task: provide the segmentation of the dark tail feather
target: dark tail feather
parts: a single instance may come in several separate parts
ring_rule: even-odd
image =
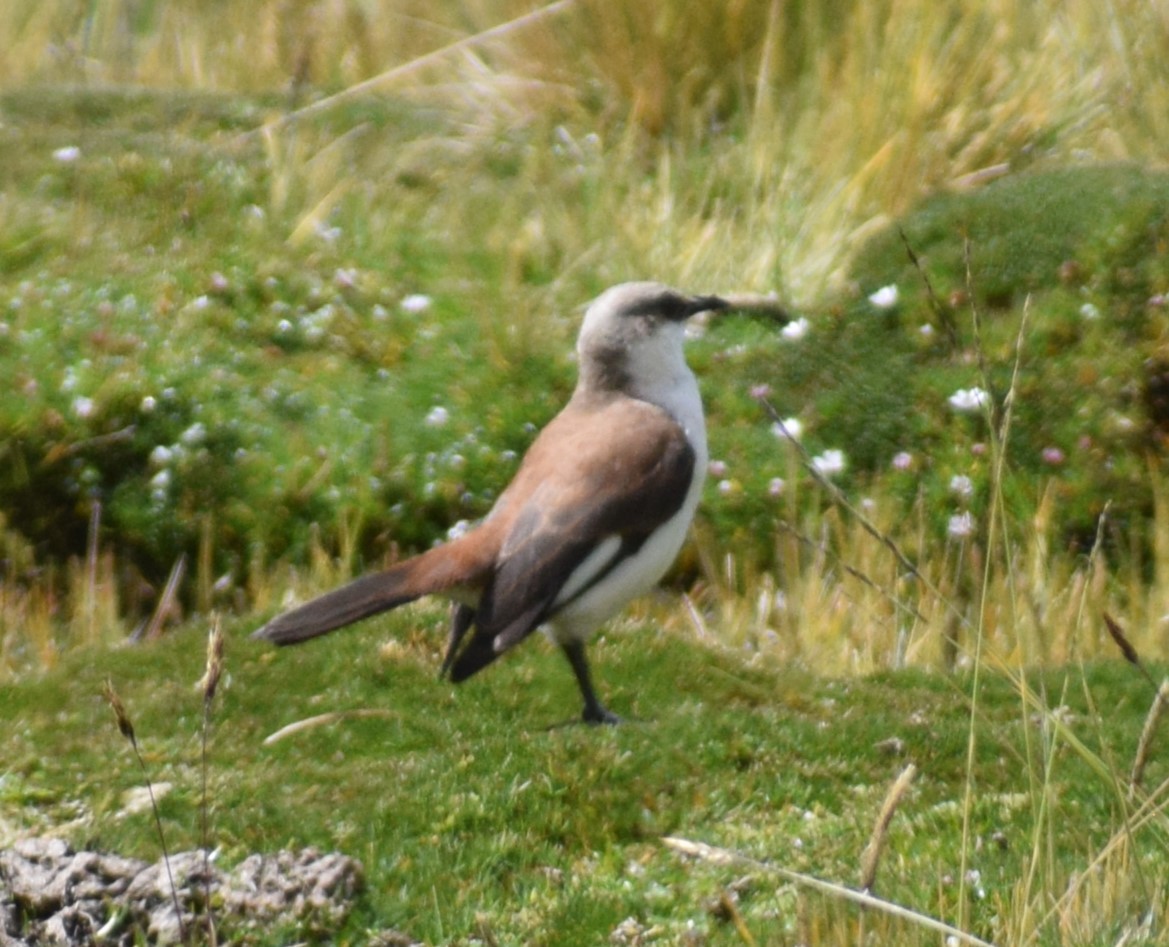
[[[367,575],[278,616],[253,633],[252,637],[269,641],[279,645],[295,644],[327,633],[373,615],[413,601],[430,590],[424,588],[419,590],[410,580],[412,570],[408,561],[383,572]]]

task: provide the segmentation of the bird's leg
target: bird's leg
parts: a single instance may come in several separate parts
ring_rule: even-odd
[[[474,623],[476,616],[475,610],[469,606],[459,603],[452,605],[451,618],[451,627],[445,656],[440,669],[440,677],[447,677],[458,653],[460,646],[467,632]]]
[[[592,684],[590,672],[583,642],[572,641],[562,645],[563,650],[570,663],[584,699],[583,721],[592,724],[617,724],[621,722],[621,718],[604,707],[597,696]]]

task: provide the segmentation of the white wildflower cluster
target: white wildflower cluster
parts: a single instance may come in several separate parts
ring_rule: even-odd
[[[949,397],[948,402],[953,409],[960,413],[972,413],[980,411],[990,403],[989,393],[980,387],[973,387],[968,389],[959,389]]]
[[[518,457],[517,452],[510,449],[498,450],[485,441],[483,428],[479,427],[451,439],[442,450],[428,452],[421,459],[420,470],[416,459],[407,458],[399,469],[399,475],[409,480],[422,475],[421,493],[428,498],[442,497],[457,500],[462,509],[481,512],[494,501],[496,494],[492,485],[475,494],[464,482],[471,473],[487,469],[498,468],[498,472],[490,474],[483,479],[494,486],[506,482],[514,472]],[[390,511],[395,518],[408,517],[409,511],[396,505]],[[449,421],[451,413],[445,408],[438,406],[432,412],[441,411]],[[456,530],[465,528],[456,524]]]
[[[893,308],[898,304],[900,297],[899,289],[894,283],[880,288],[868,296],[869,301],[877,310],[888,310]]]
[[[433,304],[431,297],[427,295],[419,293],[414,293],[406,296],[402,299],[399,305],[402,311],[409,314],[420,314],[429,310]]]
[[[950,517],[948,522],[947,531],[952,538],[963,539],[970,537],[974,533],[976,524],[972,514],[968,509]]]
[[[949,490],[957,499],[962,508],[948,519],[947,532],[950,537],[956,539],[966,539],[974,534],[977,524],[973,514],[965,505],[975,496],[975,486],[973,480],[965,474],[957,474],[952,476],[949,485]]]
[[[176,475],[180,468],[198,456],[208,437],[208,429],[202,421],[195,421],[182,431],[176,441],[168,445],[162,444],[156,445],[151,451],[148,458],[149,468],[155,471],[149,481],[152,504],[157,508],[164,508],[171,499],[171,490],[174,484]],[[154,405],[158,400],[152,396],[145,396],[144,403],[148,400]]]
[[[771,428],[773,435],[780,439],[784,439],[799,442],[803,435],[803,424],[797,417],[790,417],[774,423]]]
[[[783,325],[780,333],[782,338],[789,341],[797,341],[803,339],[808,333],[810,329],[810,324],[807,318],[800,317]]]
[[[844,472],[847,465],[845,455],[841,449],[828,449],[813,457],[811,463],[814,470],[823,477],[830,479]]]

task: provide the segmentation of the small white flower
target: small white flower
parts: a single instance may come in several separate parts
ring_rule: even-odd
[[[461,537],[471,530],[472,523],[465,519],[461,519],[448,528],[447,533],[447,537],[448,541],[452,541]]]
[[[929,323],[924,323],[919,327],[919,331],[922,336],[926,338],[932,337],[935,331],[933,325]]]
[[[963,499],[967,499],[974,495],[974,485],[970,477],[959,474],[952,477],[949,484],[949,489],[951,493]]]
[[[151,413],[156,409],[157,402],[153,395],[144,396],[140,404],[140,411],[147,414]]]
[[[770,479],[768,486],[768,495],[774,499],[782,495],[786,486],[786,482],[783,478],[775,477]]]
[[[441,406],[435,406],[430,410],[425,419],[426,425],[430,427],[443,427],[450,421],[450,415],[448,410]]]
[[[960,389],[949,397],[948,402],[954,410],[963,413],[971,413],[980,410],[989,403],[989,393],[978,387],[967,389]]]
[[[956,538],[966,538],[973,534],[975,526],[974,518],[968,510],[963,513],[950,517],[948,524],[948,532],[951,537]]]
[[[838,449],[828,449],[821,454],[812,458],[812,468],[823,477],[831,477],[843,472],[846,467],[846,459],[842,451]]]
[[[895,470],[906,471],[912,468],[913,464],[913,458],[912,454],[906,451],[901,451],[894,455],[892,461],[892,465]]]
[[[781,336],[790,341],[796,341],[805,337],[810,329],[809,321],[804,317],[800,317],[783,326],[781,330]]]
[[[427,311],[432,305],[432,298],[424,294],[417,293],[408,295],[401,300],[400,307],[404,312],[415,314],[421,313]]]
[[[200,422],[196,422],[184,430],[180,436],[181,443],[188,446],[193,446],[202,442],[206,437],[207,431],[205,425]]]
[[[869,302],[875,307],[882,310],[886,310],[895,307],[899,300],[899,288],[894,284],[889,284],[877,290],[868,296]]]
[[[735,492],[736,488],[734,481],[727,479],[721,479],[717,485],[717,489],[720,495],[726,496]]]
[[[52,153],[52,157],[59,163],[66,164],[76,162],[81,156],[81,151],[79,147],[75,146],[66,146],[55,149]]]
[[[171,480],[171,474],[169,470],[163,469],[154,475],[149,482],[152,489],[156,491],[162,491],[169,487]]]
[[[789,417],[773,424],[771,429],[773,434],[777,437],[783,439],[790,439],[798,442],[802,436],[803,432],[803,423],[797,418],[793,417]]]
[[[96,410],[96,405],[93,399],[82,396],[78,396],[72,401],[71,410],[75,417],[84,420],[93,416]]]
[[[157,467],[164,467],[170,462],[173,456],[173,452],[169,447],[162,445],[157,445],[152,450],[149,456],[150,465]]]
[[[1080,308],[1080,316],[1086,320],[1091,321],[1099,319],[1101,314],[1099,308],[1091,302],[1085,302]]]

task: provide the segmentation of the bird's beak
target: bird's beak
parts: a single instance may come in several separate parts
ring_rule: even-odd
[[[686,318],[702,312],[713,312],[727,309],[731,307],[726,299],[715,295],[702,295],[691,298],[686,308]]]
[[[746,313],[776,321],[782,325],[790,322],[792,317],[776,296],[753,293],[731,293],[720,296],[699,297],[698,300],[715,300],[720,304],[709,308],[719,310]]]

